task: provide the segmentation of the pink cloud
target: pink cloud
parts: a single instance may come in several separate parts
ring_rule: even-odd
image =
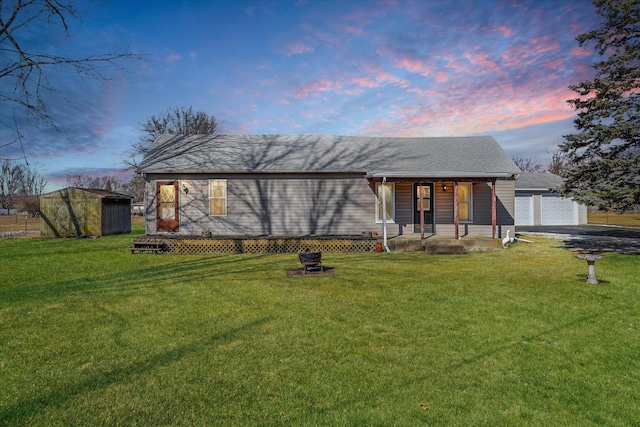
[[[580,46],[572,48],[571,51],[571,55],[581,57],[589,56],[594,52],[581,46]]]
[[[344,28],[344,32],[348,34],[361,35],[363,32],[362,28],[355,27],[353,26],[347,26]]]
[[[166,62],[169,63],[173,63],[182,59],[182,58],[179,54],[175,53],[170,53],[165,59]]]
[[[327,79],[320,79],[318,80],[314,80],[306,84],[299,87],[295,95],[294,95],[296,99],[304,99],[315,94],[322,92],[326,92],[334,89],[336,86],[333,82]]]
[[[448,80],[448,76],[445,72],[441,71],[440,71],[435,74],[436,80],[439,83],[443,83],[447,81]]]
[[[539,38],[535,38],[531,40],[531,46],[533,49],[533,55],[538,55],[547,52],[557,50],[560,48],[560,44],[556,39],[551,36],[547,35]]]
[[[407,88],[410,86],[410,82],[406,79],[402,79],[396,76],[381,70],[375,74],[376,79],[381,82],[387,82],[391,83],[396,84],[403,88]]]
[[[360,88],[375,88],[380,87],[387,83],[396,84],[402,88],[406,88],[410,87],[410,83],[408,80],[400,78],[383,70],[376,70],[371,76],[357,77],[351,79],[351,82]]]
[[[380,85],[369,77],[360,77],[362,78],[356,78],[352,79],[353,83],[360,87],[372,88],[377,87]]]
[[[288,56],[299,55],[313,52],[315,50],[303,42],[299,41],[289,45],[285,49],[285,54]]]
[[[500,25],[498,26],[493,28],[491,31],[500,33],[501,34],[505,37],[509,37],[513,35],[515,31],[511,28],[505,25]]]
[[[548,60],[543,63],[544,67],[550,70],[555,70],[563,64],[565,60],[561,58],[557,58],[559,59],[552,59]]]
[[[474,54],[464,54],[465,57],[471,64],[477,66],[474,71],[501,73],[502,70],[498,64],[488,58],[489,55],[485,52],[478,52]]]
[[[417,136],[460,135],[503,130],[570,118],[576,114],[565,101],[571,96],[570,90],[564,86],[544,91],[539,90],[536,83],[531,83],[525,87],[503,83],[490,86],[475,88],[461,84],[450,88],[450,92],[445,93],[428,89],[410,88],[408,92],[418,94],[419,100],[408,105],[392,105],[385,114],[386,117],[366,122],[360,131],[363,134]]]

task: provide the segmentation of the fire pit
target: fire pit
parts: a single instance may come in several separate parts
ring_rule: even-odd
[[[305,274],[312,271],[322,271],[321,252],[319,251],[308,251],[300,252],[298,253],[299,261],[303,266]]]

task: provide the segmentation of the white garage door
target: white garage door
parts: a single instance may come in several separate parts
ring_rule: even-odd
[[[530,225],[534,225],[533,194],[517,194],[515,197],[515,225],[518,226]]]
[[[577,203],[576,203],[569,199],[559,197],[555,195],[542,195],[542,212],[541,221],[542,225],[578,225],[578,214]]]

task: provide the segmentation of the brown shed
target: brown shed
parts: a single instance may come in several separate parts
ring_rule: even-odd
[[[69,187],[63,189],[44,194],[40,198],[41,224],[41,235],[51,237],[67,237],[88,235],[101,236],[124,233],[129,233],[131,229],[131,206],[132,196],[98,189],[90,189]]]

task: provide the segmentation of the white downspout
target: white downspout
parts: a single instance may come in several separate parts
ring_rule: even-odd
[[[383,244],[386,252],[391,252],[387,244],[387,232],[386,209],[386,192],[385,187],[386,181],[386,177],[383,177],[382,182],[381,188],[382,194],[382,202],[383,216],[382,220],[383,224]]]

